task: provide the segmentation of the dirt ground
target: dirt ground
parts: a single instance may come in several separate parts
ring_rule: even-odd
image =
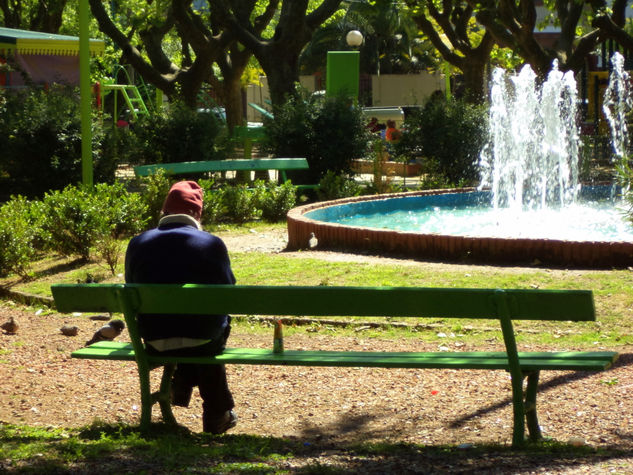
[[[463,444],[465,448],[490,443],[510,444],[512,431],[510,380],[505,372],[466,370],[431,370],[282,367],[232,365],[227,367],[229,383],[234,393],[239,423],[232,432],[290,438],[325,447],[321,456],[335,459],[339,454],[336,447],[362,441],[415,443],[434,446]],[[77,427],[95,421],[137,423],[140,416],[138,382],[134,363],[70,359],[70,353],[83,345],[103,322],[90,315],[81,318],[38,311],[8,302],[0,302],[0,324],[13,315],[20,326],[16,334],[0,333],[0,423]],[[621,456],[586,465],[581,463],[556,469],[517,471],[523,473],[633,473],[633,406],[630,395],[633,388],[632,356],[630,348],[618,348],[622,355],[615,368],[601,374],[552,372],[542,373],[538,405],[541,425],[545,434],[559,441],[590,446],[595,449],[612,448],[621,450]],[[361,330],[353,337],[334,337],[317,331],[285,338],[286,348],[401,350],[436,351],[438,345],[365,338]],[[283,232],[253,232],[251,237],[222,235],[230,250],[280,252],[286,246]],[[201,431],[201,403],[195,392],[190,408],[175,408],[176,419],[193,431]],[[238,329],[231,334],[230,346],[269,347],[272,343],[272,331],[268,339]],[[383,258],[313,251],[289,254],[299,258],[309,256],[327,259],[375,259],[378,264]],[[79,326],[78,336],[63,336],[59,329],[66,323]],[[465,351],[486,349],[465,347],[458,338],[443,343]],[[399,260],[402,265],[441,265]],[[419,473],[411,464],[409,473]],[[499,470],[491,465],[489,474]],[[490,343],[490,349],[501,349]]]

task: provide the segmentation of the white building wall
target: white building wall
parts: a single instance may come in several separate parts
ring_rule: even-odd
[[[372,98],[374,107],[387,107],[423,104],[432,93],[437,90],[445,91],[445,80],[443,75],[438,73],[434,74],[424,73],[405,75],[372,75]],[[260,85],[251,85],[247,87],[246,96],[248,101],[270,110],[270,97],[266,77],[260,77]],[[315,76],[300,76],[300,84],[310,92],[315,92],[317,82]],[[261,114],[251,107],[247,105],[247,120],[251,122],[261,122]]]
[[[445,89],[445,83],[443,75],[423,72],[419,74],[403,75],[376,75],[372,76],[372,90],[373,106],[378,107],[400,106],[407,105],[416,105],[423,104],[430,95],[435,91]]]

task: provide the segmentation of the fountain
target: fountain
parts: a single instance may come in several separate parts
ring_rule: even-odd
[[[519,74],[510,78],[514,86],[513,93],[508,90],[505,71],[498,69],[494,70],[491,91],[490,120],[490,143],[483,152],[480,163],[482,174],[481,188],[491,187],[493,208],[505,207],[518,212],[528,208],[546,209],[551,205],[565,206],[575,201],[579,188],[578,181],[579,131],[575,120],[578,115],[576,83],[572,73],[561,74],[555,61],[553,68],[542,87],[537,87],[537,77],[529,66],[524,66]]]
[[[528,66],[510,78],[502,69],[493,73],[490,101],[490,143],[482,152],[480,163],[482,180],[479,189],[429,191],[355,198],[313,204],[291,210],[288,216],[289,248],[304,247],[313,233],[322,247],[397,253],[420,258],[595,267],[619,267],[633,265],[633,228],[625,217],[625,208],[614,203],[614,186],[592,187],[579,185],[578,163],[580,136],[576,120],[578,103],[576,83],[571,73],[561,73],[555,63],[546,81],[538,87],[536,76]],[[631,109],[631,99],[626,85],[628,81],[621,56],[617,52],[612,61],[613,69],[604,102],[604,112],[613,132],[615,159],[624,164],[629,143],[624,117]]]

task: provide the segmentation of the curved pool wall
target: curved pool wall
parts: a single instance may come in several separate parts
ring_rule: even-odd
[[[387,253],[420,259],[503,264],[535,264],[595,268],[619,268],[633,266],[633,242],[580,241],[547,239],[481,237],[459,236],[390,230],[345,225],[323,221],[345,214],[358,213],[361,206],[364,212],[379,212],[393,209],[393,198],[399,198],[398,208],[418,206],[420,197],[424,197],[425,204],[435,206],[449,206],[488,203],[487,193],[470,188],[463,189],[435,190],[349,198],[326,202],[314,203],[292,209],[287,216],[289,250],[310,248],[309,241],[313,234],[318,239],[318,248],[355,252]],[[611,187],[600,187],[604,194]]]

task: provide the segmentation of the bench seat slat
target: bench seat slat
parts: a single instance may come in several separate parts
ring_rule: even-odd
[[[507,369],[509,365],[505,352],[460,352],[456,353],[440,352],[362,352],[287,350],[282,353],[274,353],[268,349],[238,348],[227,348],[223,353],[214,358],[202,357],[183,358],[153,357],[148,358],[151,363],[182,362],[198,363],[253,364],[310,366],[375,367],[495,369]],[[617,352],[543,352],[527,353],[519,353],[522,370],[581,370],[594,371],[607,369],[617,358]],[[89,347],[80,349],[72,353],[72,357],[77,358],[121,360],[134,361],[134,352],[131,343],[109,342],[100,342]]]

